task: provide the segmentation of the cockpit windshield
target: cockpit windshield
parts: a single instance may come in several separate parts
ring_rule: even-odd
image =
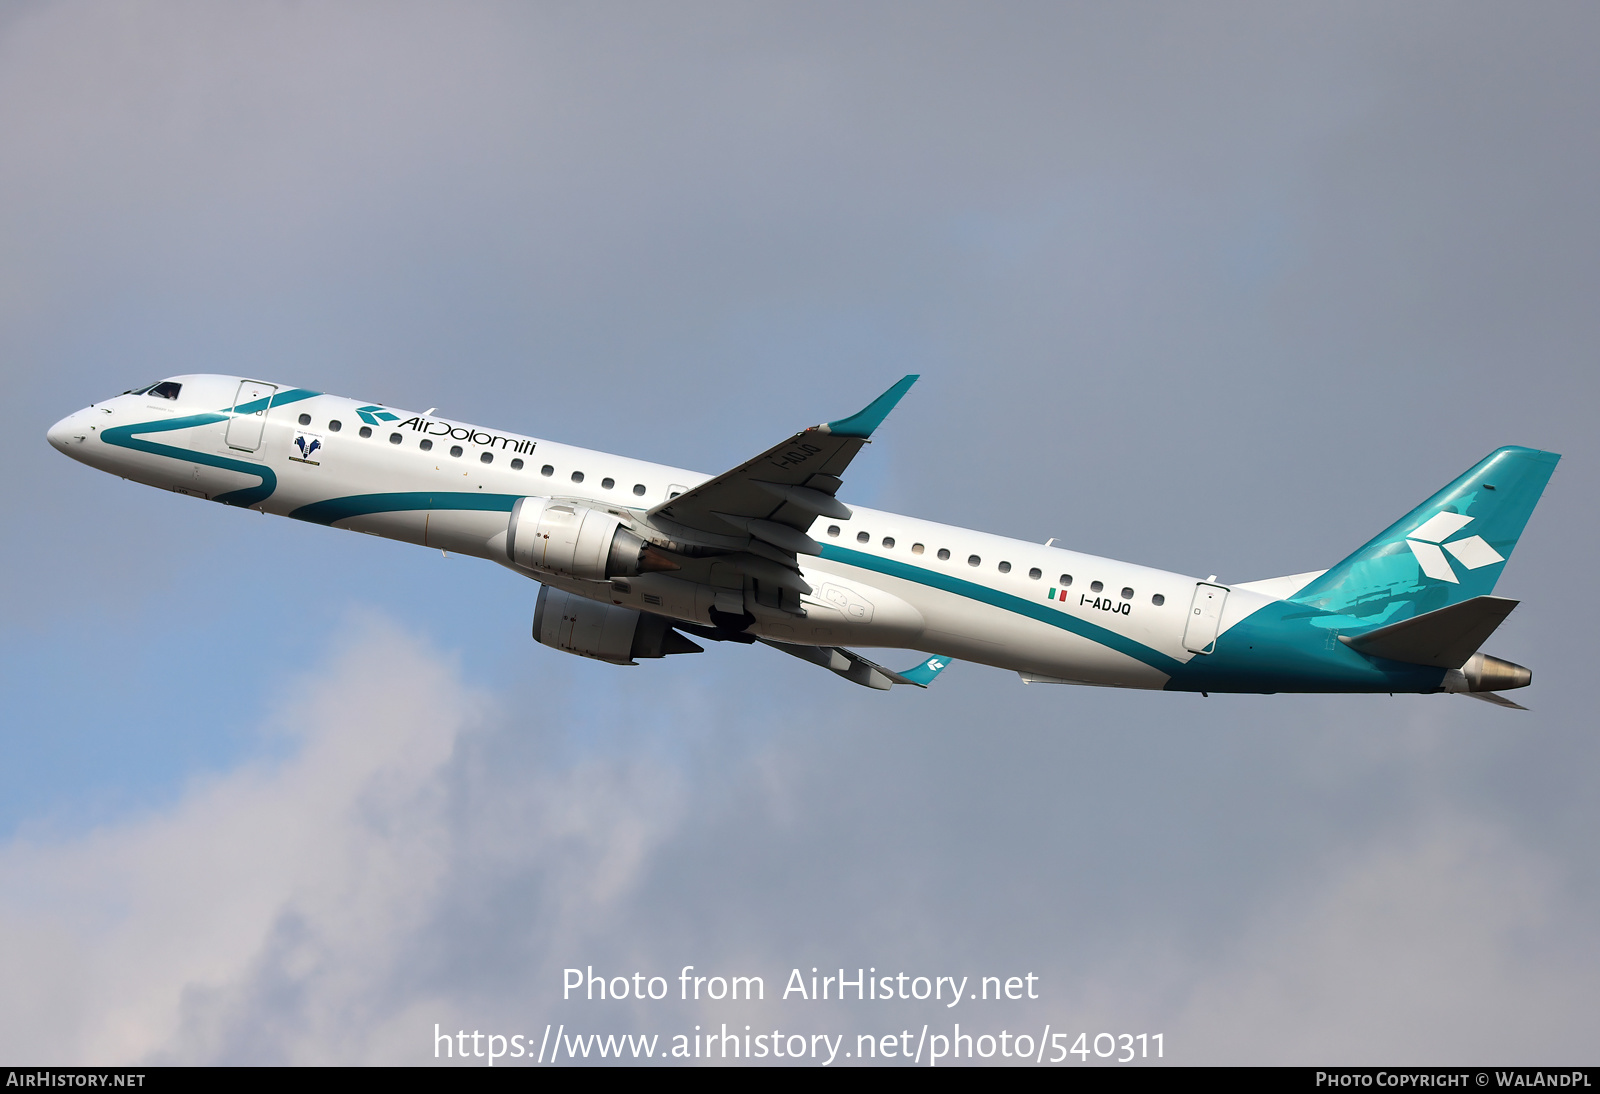
[[[123,394],[146,395],[171,400],[177,400],[182,388],[182,384],[174,381],[164,381],[138,389],[131,389]]]

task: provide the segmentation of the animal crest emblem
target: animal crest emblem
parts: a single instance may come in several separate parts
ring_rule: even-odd
[[[318,434],[296,431],[292,443],[293,449],[297,450],[298,454],[291,453],[288,458],[292,461],[315,466],[320,466],[320,460],[313,457],[323,450],[323,440]]]

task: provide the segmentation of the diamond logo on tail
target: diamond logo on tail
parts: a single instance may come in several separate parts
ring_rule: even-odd
[[[1446,552],[1469,571],[1505,560],[1487,541],[1476,535],[1454,540],[1449,539],[1475,518],[1451,512],[1440,512],[1427,520],[1407,536],[1406,542],[1416,558],[1424,574],[1433,579],[1459,584],[1459,580]]]

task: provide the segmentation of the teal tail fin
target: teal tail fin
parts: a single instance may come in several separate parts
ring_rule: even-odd
[[[1351,627],[1378,627],[1491,593],[1560,457],[1553,453],[1511,445],[1497,450],[1292,597],[1295,602],[1351,617]]]

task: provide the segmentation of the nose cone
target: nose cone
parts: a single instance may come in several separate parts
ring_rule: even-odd
[[[86,430],[82,423],[82,414],[79,412],[61,419],[46,432],[49,443],[58,450],[71,455],[72,448],[83,443]]]

